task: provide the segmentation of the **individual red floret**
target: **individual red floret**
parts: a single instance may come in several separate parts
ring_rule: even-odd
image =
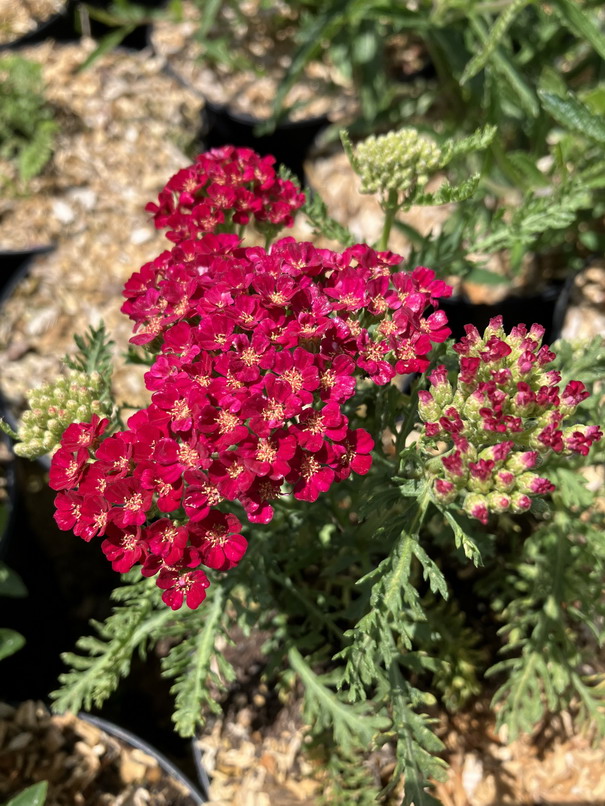
[[[246,539],[240,534],[241,524],[234,515],[213,511],[204,519],[195,523],[192,527],[190,537],[192,545],[196,548],[200,555],[202,562],[207,566],[216,570],[224,571],[236,566],[246,551],[247,545]]]

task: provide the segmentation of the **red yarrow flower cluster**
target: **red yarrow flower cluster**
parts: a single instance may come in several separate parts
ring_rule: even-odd
[[[596,426],[565,426],[564,421],[574,413],[579,403],[588,397],[588,392],[580,381],[570,381],[561,392],[559,372],[546,368],[556,358],[547,345],[541,345],[544,329],[535,323],[529,331],[522,324],[513,328],[508,336],[504,333],[501,316],[490,322],[482,338],[474,326],[466,325],[466,336],[453,348],[460,356],[456,387],[451,385],[445,366],[440,366],[429,376],[431,390],[419,392],[419,413],[425,424],[420,444],[426,454],[433,456],[438,450],[441,455],[428,461],[426,467],[436,498],[447,504],[460,501],[464,512],[486,524],[490,513],[528,511],[533,497],[554,491],[554,484],[532,471],[553,453],[586,455],[593,443],[601,439],[603,432]]]
[[[77,426],[86,445],[71,436],[52,459],[51,485],[58,491],[56,522],[87,540],[102,536],[102,548],[115,570],[123,572],[139,563],[145,576],[156,575],[163,599],[171,608],[199,606],[209,582],[202,567],[225,571],[238,564],[248,546],[239,519],[226,511],[233,502],[240,504],[250,522],[266,524],[273,518],[275,501],[284,494],[312,503],[335,483],[370,470],[373,439],[363,428],[352,428],[342,407],[355,394],[358,377],[386,385],[396,374],[425,370],[431,345],[450,336],[445,317],[436,300],[452,291],[427,268],[398,272],[401,257],[357,244],[340,253],[284,238],[268,249],[242,246],[236,235],[214,232],[181,242],[136,273],[126,285],[124,310],[135,322],[132,343],[150,346],[156,356],[144,379],[152,394],[150,405],[129,418],[126,429],[108,435],[105,421]]]
[[[302,206],[305,197],[291,181],[278,178],[273,167],[276,158],[269,156],[261,157],[250,149],[224,146],[199,155],[194,164],[181,170],[171,178],[159,195],[158,202],[147,204],[146,209],[153,214],[156,228],[168,229],[167,238],[176,243],[211,232],[232,231],[233,225],[243,226],[252,222],[262,231],[273,233],[283,227],[292,227],[294,212]]]

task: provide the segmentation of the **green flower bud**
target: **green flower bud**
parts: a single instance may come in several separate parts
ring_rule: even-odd
[[[488,500],[486,496],[476,493],[471,493],[466,496],[463,505],[463,510],[470,516],[481,521],[481,522],[485,524],[487,523],[489,511]]]
[[[455,484],[451,481],[443,479],[436,479],[433,486],[435,496],[442,502],[446,504],[452,503],[458,495],[458,489]]]
[[[98,372],[89,377],[84,372],[71,372],[65,377],[61,377],[50,383],[29,392],[27,397],[31,408],[24,413],[19,431],[20,442],[15,449],[18,455],[33,458],[49,452],[59,445],[62,434],[72,422],[88,422],[94,413],[107,414],[110,406],[104,406],[98,399],[102,384],[101,377]]]
[[[436,422],[441,415],[441,407],[430,392],[422,390],[419,393],[418,410],[421,417],[425,422]]]
[[[46,452],[41,441],[37,440],[32,440],[28,442],[23,442],[15,444],[14,449],[15,454],[24,458],[32,459],[42,455]]]
[[[486,479],[481,479],[474,476],[470,475],[467,484],[468,491],[482,493],[487,495],[493,488],[493,479],[490,477]]]
[[[354,157],[355,165],[362,180],[361,193],[369,193],[394,191],[398,193],[406,194],[417,185],[425,184],[430,174],[439,166],[442,152],[434,142],[411,128],[404,128],[398,131],[379,136],[371,136],[356,146]]]
[[[522,451],[513,453],[506,462],[505,469],[516,475],[520,474],[533,468],[538,464],[538,453],[535,451]]]
[[[528,511],[531,507],[533,501],[525,494],[520,492],[516,492],[511,495],[511,511],[517,514]]]
[[[510,497],[500,492],[492,492],[487,497],[487,503],[490,511],[496,513],[501,513],[506,511],[510,508],[511,502]]]

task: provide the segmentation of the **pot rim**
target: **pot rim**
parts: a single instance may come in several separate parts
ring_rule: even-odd
[[[84,712],[78,712],[77,717],[97,727],[108,734],[144,752],[157,760],[160,767],[169,775],[181,784],[188,791],[198,804],[206,804],[209,800],[209,794],[207,784],[208,780],[204,770],[205,781],[200,775],[199,788],[166,757],[163,753],[140,737],[126,729],[107,720]],[[199,772],[198,760],[196,759],[196,766]]]

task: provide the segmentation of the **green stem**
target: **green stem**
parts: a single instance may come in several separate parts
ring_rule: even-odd
[[[396,214],[399,208],[398,199],[398,194],[396,190],[391,189],[389,192],[387,201],[385,205],[385,218],[382,233],[377,247],[379,251],[383,251],[387,250],[390,233],[395,219]]]
[[[416,382],[411,389],[407,412],[404,420],[399,431],[396,436],[396,450],[397,454],[401,453],[405,446],[405,442],[415,423],[418,418],[417,404],[418,400],[418,385]],[[398,472],[401,473],[401,465]]]
[[[430,488],[429,484],[425,482],[424,486],[421,491],[417,500],[417,506],[413,521],[407,533],[412,537],[419,532],[422,523],[430,502]]]
[[[7,435],[11,438],[15,440],[19,440],[20,439],[19,435],[16,431],[12,429],[8,423],[1,418],[0,419],[0,431],[4,432]]]
[[[300,587],[295,586],[290,577],[270,571],[268,571],[267,576],[282,587],[292,596],[297,599],[305,606],[309,613],[314,616],[319,623],[323,623],[329,631],[333,633],[338,640],[342,640],[342,632],[335,624],[330,616],[319,608],[301,592]]]

